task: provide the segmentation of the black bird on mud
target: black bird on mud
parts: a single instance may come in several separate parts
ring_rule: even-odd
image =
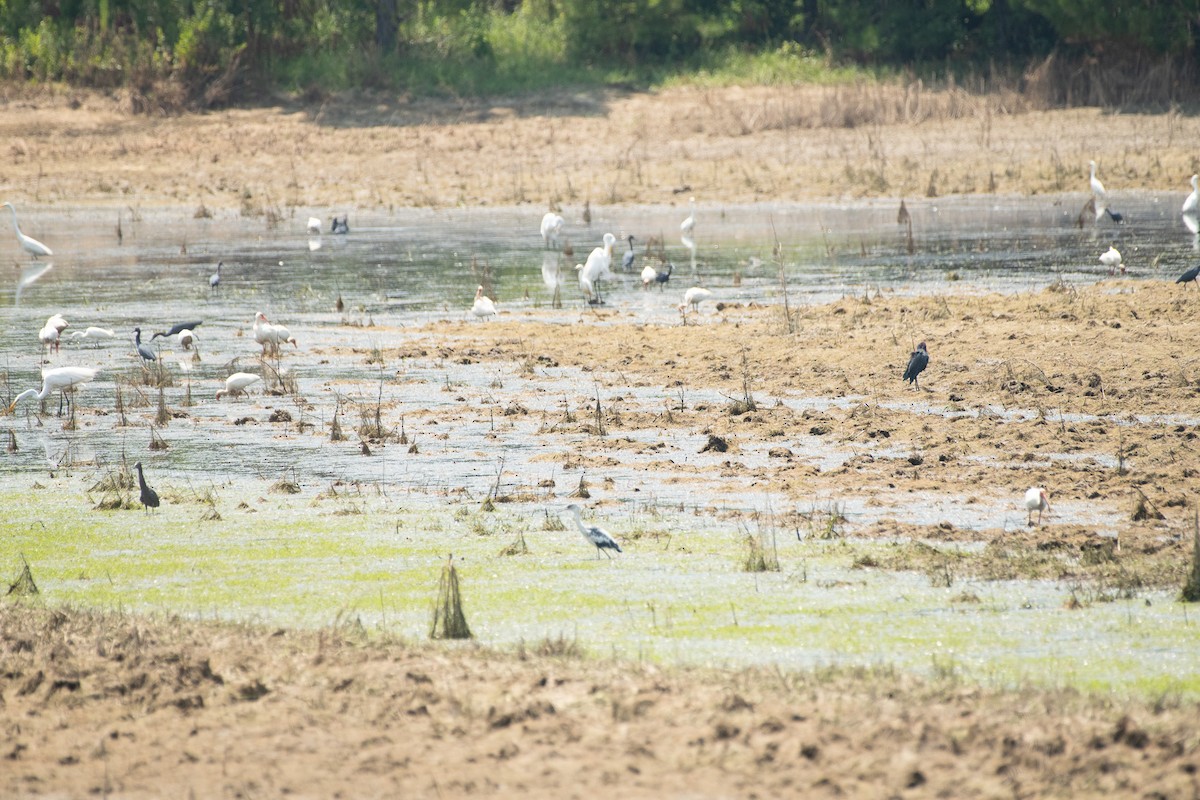
[[[158,508],[160,504],[159,497],[155,490],[148,486],[144,477],[142,463],[138,462],[134,465],[137,470],[140,490],[139,500],[148,513],[151,508]]]
[[[1197,280],[1200,275],[1200,266],[1196,266],[1186,271],[1177,279],[1176,283],[1188,284],[1189,282],[1193,283],[1197,283]]]
[[[157,338],[174,336],[183,330],[194,330],[202,324],[201,320],[179,323],[174,325],[165,331],[154,333],[151,337],[151,341]]]
[[[921,342],[912,353],[902,378],[904,380],[915,385],[919,391],[919,382],[918,377],[921,372],[925,370],[929,362],[929,357],[925,341]]]

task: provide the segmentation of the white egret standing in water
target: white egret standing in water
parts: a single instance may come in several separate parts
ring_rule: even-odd
[[[18,225],[17,218],[14,206],[8,202],[1,204],[11,211],[13,227],[21,247],[35,259],[41,256],[52,256],[53,254],[49,248],[38,240],[23,234]]]
[[[40,390],[30,389],[18,394],[9,407],[3,412],[5,415],[13,413],[17,405],[25,398],[34,397],[40,401],[44,400],[53,392],[57,391],[62,393],[59,413],[61,414],[63,401],[70,402],[66,395],[77,386],[92,381],[98,373],[99,369],[83,367],[59,367],[42,371],[42,386]]]

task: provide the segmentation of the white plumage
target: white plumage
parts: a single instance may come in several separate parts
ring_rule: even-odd
[[[307,221],[307,233],[314,235],[320,235],[322,231],[322,223],[320,219],[315,217],[309,217]]]
[[[597,284],[600,279],[613,276],[611,269],[612,253],[616,240],[612,233],[605,233],[603,239],[603,245],[593,249],[589,255],[585,264],[575,266],[579,273],[579,280],[581,288],[591,302],[599,302],[599,295]]]
[[[494,302],[483,294],[484,287],[479,284],[471,310],[471,314],[477,318],[480,319],[496,315],[497,311],[495,307]]]
[[[53,256],[52,251],[45,245],[39,241],[22,233],[18,225],[15,209],[11,203],[6,202],[1,205],[8,207],[11,213],[13,227],[21,247],[35,259],[41,256]]]
[[[544,245],[547,249],[552,246],[557,247],[564,223],[564,218],[552,211],[550,211],[543,216],[540,227],[540,232],[544,241]]]
[[[42,386],[41,390],[30,389],[18,394],[9,407],[5,410],[3,414],[11,414],[22,400],[29,397],[34,397],[40,401],[45,399],[53,392],[58,391],[63,393],[65,399],[66,393],[79,385],[89,382],[95,378],[99,370],[94,368],[78,367],[60,367],[42,371]]]
[[[1047,493],[1042,487],[1032,487],[1027,490],[1024,497],[1024,504],[1027,510],[1027,525],[1031,526],[1034,524],[1032,520],[1032,514],[1035,509],[1038,513],[1037,525],[1041,526],[1042,516],[1043,512],[1050,510]]]
[[[1122,262],[1122,255],[1115,247],[1111,246],[1108,250],[1099,256],[1099,260],[1108,270],[1109,274],[1114,274],[1120,269]]]
[[[260,375],[242,372],[236,372],[225,379],[225,388],[216,392],[216,399],[221,399],[221,397],[227,394],[235,396],[238,394],[247,394],[246,388],[256,382],[261,380]]]
[[[1181,213],[1185,215],[1196,215],[1200,207],[1200,175],[1194,174],[1190,180],[1192,191],[1185,200],[1182,207]]]
[[[680,309],[685,311],[688,306],[694,311],[698,311],[699,303],[712,297],[713,293],[708,289],[700,287],[691,287],[685,293]]]
[[[690,238],[694,230],[696,220],[695,217],[695,197],[689,198],[690,211],[689,216],[682,221],[680,225],[681,235]]]
[[[620,546],[610,534],[602,528],[584,523],[581,517],[581,507],[577,504],[569,504],[565,510],[572,512],[577,527],[586,540],[597,548],[597,559],[600,552],[610,548],[622,553]],[[610,554],[606,552],[605,555],[611,558]]]

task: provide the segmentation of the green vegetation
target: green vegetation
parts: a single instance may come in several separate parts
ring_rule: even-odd
[[[1014,84],[1032,59],[1043,63],[1030,82],[1055,83],[1051,96],[1073,102],[1121,102],[1126,95],[1154,102],[1175,102],[1196,83],[1185,79],[1195,47],[1195,13],[1182,4],[1117,4],[1088,0],[931,0],[916,4],[880,4],[857,0],[620,0],[603,3],[592,0],[428,0],[418,3],[389,0],[270,0],[186,2],[179,0],[69,0],[50,16],[38,2],[0,3],[0,79],[127,89],[148,108],[206,107],[246,99],[258,91],[284,89],[318,99],[327,92],[361,88],[424,94],[476,95],[522,93],[554,87],[626,84],[827,82],[917,70],[945,77],[969,75]],[[1138,76],[1152,76],[1165,68],[1174,76],[1148,95]],[[1081,72],[1060,65],[1088,65]]]

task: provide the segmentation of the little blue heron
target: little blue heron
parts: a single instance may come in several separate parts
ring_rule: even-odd
[[[138,462],[134,465],[138,473],[138,477],[140,492],[139,499],[145,510],[149,513],[150,509],[159,507],[160,501],[157,492],[146,483],[141,462]]]
[[[916,389],[920,390],[918,377],[921,372],[925,370],[929,362],[929,358],[926,343],[921,341],[911,355],[905,370],[903,374],[902,379],[915,385]]]

